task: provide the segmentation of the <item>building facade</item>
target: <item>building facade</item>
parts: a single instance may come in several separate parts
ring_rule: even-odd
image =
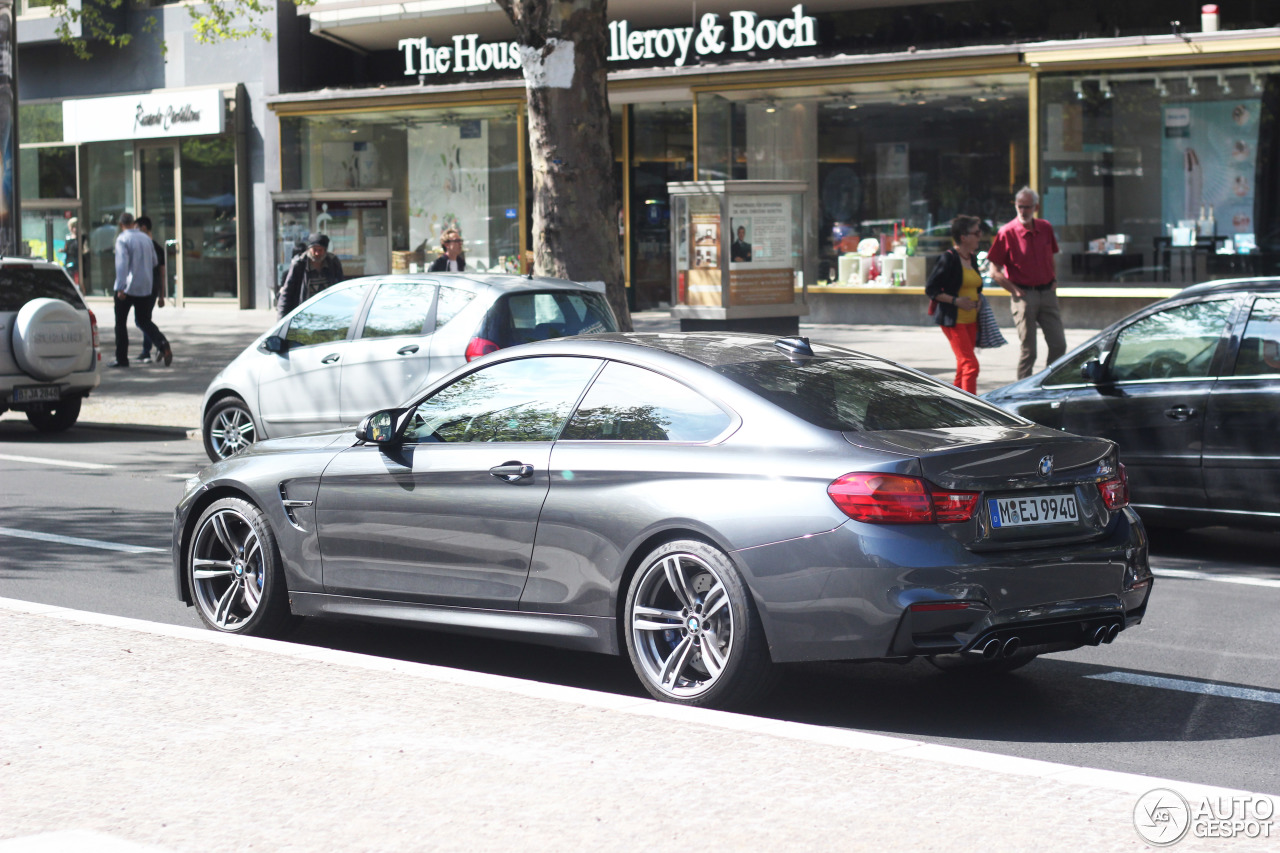
[[[1036,5],[990,0],[931,3],[707,0],[692,7],[672,0],[611,0],[607,39],[616,177],[623,202],[619,233],[632,303],[642,309],[669,303],[673,292],[669,182],[765,178],[804,182],[805,243],[797,260],[812,299],[846,307],[815,312],[819,319],[856,319],[855,299],[898,282],[863,274],[854,282],[840,256],[869,238],[886,247],[918,228],[917,252],[931,255],[947,244],[947,224],[957,213],[975,214],[997,225],[1012,217],[1012,193],[1025,184],[1037,189],[1062,246],[1058,279],[1065,285],[1152,296],[1203,278],[1280,272],[1280,31],[1274,4],[1246,1],[1202,22],[1199,3],[1172,8],[1166,0]],[[189,46],[176,18],[164,17],[183,51],[157,68],[77,76],[49,67],[36,88],[23,43],[23,109],[128,90],[220,92],[226,113],[221,128],[169,138],[91,139],[67,123],[37,139],[23,125],[25,198],[75,185],[84,223],[98,222],[132,199],[155,205],[148,174],[175,169],[173,240],[181,240],[183,291],[189,298],[235,298],[245,305],[264,304],[298,234],[324,229],[352,272],[407,271],[431,261],[447,226],[462,230],[471,269],[520,270],[531,241],[523,79],[511,27],[495,4],[456,0],[388,4],[374,0],[320,0],[301,18],[282,10],[277,41],[226,46],[227,61],[184,63]],[[235,278],[221,266],[230,231],[235,231]],[[226,68],[253,69],[252,79],[211,77]],[[39,194],[28,193],[27,170],[34,156]]]

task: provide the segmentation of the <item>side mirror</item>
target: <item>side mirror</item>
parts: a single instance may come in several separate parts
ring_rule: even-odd
[[[1100,361],[1096,359],[1090,359],[1083,364],[1081,368],[1081,378],[1092,384],[1099,384],[1103,381],[1104,375],[1104,368]]]
[[[284,352],[287,348],[287,340],[278,335],[272,335],[265,339],[263,345],[267,351],[279,354]]]
[[[395,443],[398,439],[397,423],[406,410],[402,409],[389,409],[375,412],[362,419],[356,431],[356,438],[361,441],[387,446]]]

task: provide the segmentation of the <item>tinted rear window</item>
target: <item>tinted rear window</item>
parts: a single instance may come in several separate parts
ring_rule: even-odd
[[[566,336],[613,332],[617,331],[616,321],[603,295],[590,292],[536,292],[509,294],[500,301],[493,316],[492,340],[502,347]]]
[[[40,298],[51,298],[66,302],[77,308],[84,307],[78,291],[65,274],[58,270],[38,268],[19,268],[7,267],[0,268],[0,311],[19,311],[27,302]]]
[[[748,362],[721,366],[717,371],[791,413],[819,427],[842,431],[868,431],[1000,425],[1016,425],[1024,422],[987,403],[964,394],[957,389],[896,365],[858,360],[812,359],[801,365],[779,361]]]

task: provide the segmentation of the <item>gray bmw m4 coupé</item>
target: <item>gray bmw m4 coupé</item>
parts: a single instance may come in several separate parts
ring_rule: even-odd
[[[1152,585],[1146,534],[1132,509],[1115,443],[1044,428],[904,366],[847,349],[747,334],[605,334],[553,340],[498,351],[457,369],[402,407],[371,413],[358,427],[261,442],[190,479],[175,513],[173,548],[177,593],[212,630],[280,636],[299,615],[394,621],[628,656],[643,685],[658,699],[692,705],[739,708],[760,698],[774,682],[778,664],[806,661],[905,660],[919,656],[958,672],[1008,672],[1045,653],[1110,642],[1144,616]]]

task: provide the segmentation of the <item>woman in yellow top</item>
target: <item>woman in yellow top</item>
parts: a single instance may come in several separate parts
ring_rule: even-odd
[[[976,267],[976,256],[982,229],[981,219],[961,214],[951,221],[951,234],[954,245],[940,256],[928,279],[925,292],[934,302],[931,312],[947,338],[958,362],[953,385],[975,394],[979,365],[975,352],[982,285],[981,276]]]

